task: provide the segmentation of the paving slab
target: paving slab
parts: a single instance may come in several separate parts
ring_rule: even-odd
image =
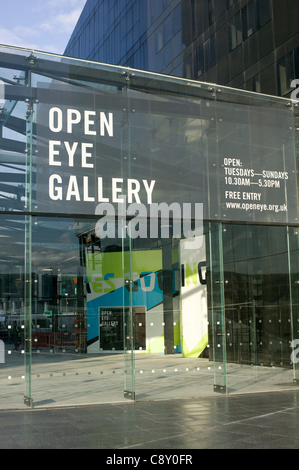
[[[218,395],[202,398],[147,401],[65,407],[49,407],[18,410],[0,410],[0,449],[103,449],[99,457],[102,464],[111,456],[132,455],[147,460],[154,456],[156,450],[166,450],[169,455],[187,454],[192,456],[194,462],[200,462],[199,450],[204,449],[299,449],[299,436],[296,425],[299,411],[299,390],[228,396]]]

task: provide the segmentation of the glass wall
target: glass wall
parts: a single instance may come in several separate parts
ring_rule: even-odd
[[[288,100],[121,68],[3,46],[0,51],[0,97],[1,101],[0,180],[0,312],[1,332],[0,377],[0,408],[38,407],[155,399],[196,397],[222,393],[280,390],[297,386],[298,280],[298,218],[296,104]]]
[[[295,290],[298,267],[298,229],[293,227],[228,225],[223,227],[223,244],[225,307],[226,345],[227,362],[240,364],[239,370],[229,365],[227,373],[230,392],[257,391],[261,386],[261,381],[265,381],[264,386],[267,390],[292,383],[292,374],[284,371],[293,367],[290,351],[290,345],[298,330],[298,309]],[[294,380],[297,372],[294,370]]]

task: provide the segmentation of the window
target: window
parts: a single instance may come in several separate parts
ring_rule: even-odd
[[[131,8],[127,11],[126,16],[126,31],[128,31],[132,28],[133,24],[133,9]]]
[[[190,54],[184,61],[184,77],[187,78],[192,78],[192,57]]]
[[[161,24],[157,29],[155,33],[156,39],[156,53],[160,51],[162,49],[163,45],[163,24]]]
[[[208,12],[209,26],[210,26],[214,23],[215,19],[215,13],[214,0],[208,0]]]
[[[204,44],[204,49],[205,67],[205,71],[212,67],[216,64],[216,60],[215,41],[215,35],[212,35]]]
[[[252,91],[260,93],[261,91],[260,77],[259,74],[255,76],[252,79]]]
[[[201,76],[204,72],[204,56],[203,45],[200,45],[196,50],[194,54],[194,78],[196,79]]]
[[[241,11],[236,14],[229,22],[229,42],[230,52],[234,49],[269,21],[272,17],[272,12],[270,0],[250,0],[248,4],[243,7]],[[227,8],[231,7],[234,3],[233,0],[227,0]]]
[[[253,34],[257,29],[257,23],[256,4],[256,0],[252,0],[242,9],[243,31],[243,40],[245,40]]]
[[[173,58],[172,45],[172,41],[170,41],[164,46],[163,50],[164,54],[164,66],[166,66],[171,62]]]
[[[172,0],[162,0],[162,3],[163,11],[170,5],[171,1]]]
[[[153,24],[156,19],[161,15],[162,11],[162,4],[161,0],[152,0],[150,3],[151,20],[151,24]]]
[[[164,44],[168,44],[167,43],[172,37],[172,28],[171,15],[169,15],[164,21]]]
[[[231,51],[241,44],[242,40],[242,29],[241,16],[241,12],[238,12],[229,22],[229,43],[230,51]]]
[[[141,15],[140,14],[140,4],[137,0],[137,2],[135,2],[132,8],[133,14],[133,25],[135,25],[139,20]]]
[[[181,6],[179,5],[173,10],[172,17],[172,30],[173,36],[178,33],[181,29]]]
[[[292,52],[288,54],[280,60],[279,60],[277,64],[278,70],[278,91],[280,96],[284,96],[293,90],[290,83],[295,79],[294,57],[293,50]]]
[[[257,0],[257,27],[260,28],[270,20],[272,19],[272,13],[270,0]]]

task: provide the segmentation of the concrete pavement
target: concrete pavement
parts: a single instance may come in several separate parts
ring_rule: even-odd
[[[198,449],[299,449],[299,430],[298,426],[299,406],[299,390],[227,396],[219,395],[194,399],[181,399],[133,402],[85,406],[59,407],[19,410],[0,410],[0,449],[107,449],[100,453],[97,458],[100,463],[107,463],[107,458],[115,456],[141,456],[142,460],[147,460],[158,452],[164,455],[166,450],[168,455],[187,454],[192,456],[194,462],[199,462]]]

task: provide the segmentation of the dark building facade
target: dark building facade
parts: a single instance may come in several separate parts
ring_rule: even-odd
[[[118,0],[88,0],[66,48],[65,55],[108,63],[122,65],[180,77],[203,81],[274,95],[290,96],[292,80],[299,76],[299,5],[297,0],[186,0],[129,0],[125,2]]]

